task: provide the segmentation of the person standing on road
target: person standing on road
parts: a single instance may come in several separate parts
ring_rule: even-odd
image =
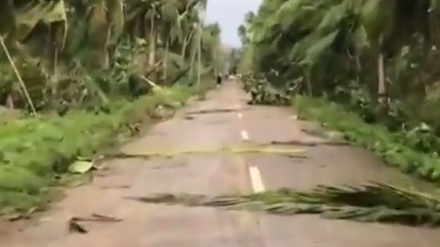
[[[220,73],[218,73],[217,76],[216,80],[217,78],[217,86],[220,86],[222,82],[223,78],[222,79],[222,74]]]

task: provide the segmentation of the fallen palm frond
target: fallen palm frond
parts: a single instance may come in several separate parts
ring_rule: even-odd
[[[68,222],[68,224],[69,232],[74,233],[86,234],[90,231],[81,223],[84,222],[100,222],[115,223],[123,221],[122,219],[117,218],[110,216],[98,214],[95,213],[90,216],[92,217],[72,217]]]
[[[187,115],[194,115],[203,114],[207,114],[212,113],[210,114],[220,113],[224,113],[237,112],[241,110],[242,109],[209,109],[207,110],[203,110],[188,112]]]
[[[178,195],[168,194],[158,194],[147,197],[131,198],[148,203],[177,204],[189,206],[199,206],[214,207],[231,210],[243,210],[283,215],[310,214],[321,214],[324,218],[341,219],[347,219],[364,222],[377,222],[413,225],[440,226],[440,199],[416,192],[382,184],[375,183],[357,187],[347,186],[342,187],[320,186],[309,192],[301,192],[288,189],[283,189],[254,194],[242,195],[213,196],[182,194]]]
[[[311,147],[320,146],[351,146],[352,144],[348,142],[340,141],[306,141],[293,140],[289,141],[273,141],[269,143],[272,145],[280,145],[287,146],[285,145],[302,146],[307,146]]]
[[[171,158],[182,155],[213,155],[220,154],[225,155],[254,153],[258,153],[273,154],[282,155],[294,158],[305,158],[304,154],[305,150],[296,148],[278,148],[271,146],[262,146],[248,147],[232,147],[216,148],[208,149],[186,150],[169,151],[163,152],[129,153],[123,153],[125,152],[107,154],[105,158],[141,158],[145,159],[152,158]]]
[[[163,88],[159,86],[155,83],[149,79],[144,76],[141,76],[142,79],[150,85],[153,89],[154,90],[162,90]]]

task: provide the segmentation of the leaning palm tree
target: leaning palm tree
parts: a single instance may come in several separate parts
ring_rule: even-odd
[[[35,69],[40,71],[37,84],[35,75],[23,79],[27,85],[38,88],[40,98],[50,98],[48,94],[60,94],[57,88],[77,84],[75,90],[80,91],[85,81],[93,87],[88,89],[100,95],[102,100],[106,98],[103,92],[97,92],[100,86],[95,85],[97,80],[90,78],[109,73],[95,73],[95,71],[110,70],[114,67],[120,68],[121,56],[127,55],[127,46],[140,51],[131,59],[123,61],[138,64],[132,67],[131,73],[140,73],[144,76],[149,76],[148,80],[155,80],[158,70],[162,69],[163,80],[174,81],[185,76],[189,66],[182,65],[196,55],[193,45],[197,43],[196,38],[200,21],[198,8],[201,0],[92,0],[51,0],[47,1],[31,0],[23,0],[18,3],[12,0],[7,0],[0,3],[0,32],[14,60],[18,59],[35,62]],[[213,62],[207,48],[200,55],[206,58],[209,64]],[[169,74],[169,69],[177,68],[176,75]],[[84,80],[77,78],[82,76],[90,79]],[[20,62],[17,66],[20,71]]]
[[[376,73],[378,80],[377,87],[380,95],[385,94],[385,57],[392,57],[405,46],[414,41],[414,37],[421,37],[421,40],[427,40],[429,32],[429,26],[427,22],[432,12],[430,0],[416,1],[377,0],[367,1],[328,0],[319,2],[307,0],[290,0],[288,1],[264,1],[250,29],[253,33],[254,40],[252,46],[257,49],[255,60],[260,70],[269,71],[274,68],[283,71],[294,69],[302,73],[308,87],[308,92],[312,91],[311,81],[320,81],[315,78],[308,78],[312,75],[321,74],[314,71],[328,66],[323,57],[336,55],[352,63],[351,56],[356,55],[358,62],[358,70],[360,57],[376,57]],[[265,62],[272,61],[270,65]]]

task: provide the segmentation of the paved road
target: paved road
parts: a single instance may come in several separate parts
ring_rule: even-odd
[[[216,194],[259,191],[284,187],[306,189],[318,184],[329,184],[364,181],[372,179],[382,181],[397,175],[387,169],[379,161],[362,149],[351,147],[318,145],[306,148],[307,159],[295,159],[272,154],[234,155],[208,154],[202,155],[183,155],[168,159],[123,159],[109,161],[106,165],[110,168],[104,176],[97,177],[92,185],[76,188],[69,192],[67,198],[56,205],[38,221],[19,231],[14,231],[0,240],[0,246],[17,247],[179,247],[324,247],[400,247],[404,246],[435,247],[440,241],[440,231],[416,228],[375,224],[364,224],[347,221],[326,220],[313,216],[297,216],[289,217],[258,215],[245,212],[227,212],[210,208],[187,208],[179,206],[150,205],[123,199],[127,196],[141,196],[156,192],[182,192]],[[206,100],[193,103],[170,120],[158,124],[147,134],[122,147],[125,152],[136,154],[148,152],[164,152],[227,147],[247,143],[269,143],[273,141],[286,141],[319,142],[324,140],[306,134],[300,130],[306,125],[292,118],[289,109],[246,105],[246,96],[234,82],[227,82],[223,87],[208,94]],[[68,219],[73,216],[87,216],[93,213],[98,213],[123,218],[123,223],[87,223],[90,232],[84,235],[68,233],[66,226]],[[228,109],[229,112],[194,114],[198,111]]]

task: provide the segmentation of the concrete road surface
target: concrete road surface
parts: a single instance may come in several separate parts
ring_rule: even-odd
[[[287,187],[306,189],[319,184],[333,184],[373,180],[384,181],[401,175],[388,169],[369,153],[359,148],[344,146],[323,145],[312,146],[303,145],[298,147],[305,149],[307,158],[301,159],[271,154],[236,155],[206,154],[179,155],[169,159],[118,159],[106,162],[109,169],[105,175],[96,177],[93,184],[73,189],[68,193],[67,197],[38,220],[27,224],[24,228],[7,230],[7,235],[0,237],[0,247],[11,247],[354,247],[434,247],[440,244],[440,234],[438,230],[321,219],[317,216],[294,216],[288,217],[225,211],[209,208],[192,208],[146,204],[124,198],[128,196],[141,196],[156,192],[181,192],[211,194],[244,193]],[[248,143],[268,143],[276,141],[324,142],[319,138],[305,134],[302,130],[306,123],[296,120],[291,109],[246,105],[246,96],[237,82],[227,82],[218,89],[209,93],[206,100],[195,102],[181,111],[173,118],[157,125],[146,135],[136,139],[123,147],[125,152],[137,154],[148,152],[168,152],[211,148],[215,149]],[[124,219],[118,223],[87,222],[88,234],[68,233],[67,222],[71,217],[86,217],[94,213],[98,213]]]

